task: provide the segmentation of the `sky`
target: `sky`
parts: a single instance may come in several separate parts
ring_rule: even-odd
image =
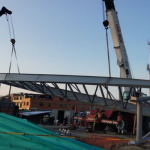
[[[102,23],[103,21],[102,0],[31,0],[26,0],[22,1],[14,0],[1,0],[1,7],[4,6],[12,11],[13,24],[16,42],[15,46],[17,53],[18,62],[21,73],[40,74],[49,74],[72,75],[103,76],[109,76],[107,53],[105,30]],[[118,0],[114,0],[115,5],[118,15],[124,41],[134,78],[139,79],[149,79],[149,75],[146,69],[146,66],[149,61],[149,48],[147,41],[150,37],[150,23],[149,19],[150,9],[149,10],[150,0],[132,0],[128,1]],[[0,67],[0,73],[8,73],[11,55],[11,50],[12,46],[10,42],[8,23],[5,15],[0,18],[0,49],[1,53],[0,58],[1,62]],[[117,65],[117,60],[110,32],[108,30],[110,54],[111,72],[112,77],[119,77],[119,68]],[[18,73],[15,55],[13,55],[11,73]],[[8,87],[2,86],[0,93],[0,95],[8,92]]]

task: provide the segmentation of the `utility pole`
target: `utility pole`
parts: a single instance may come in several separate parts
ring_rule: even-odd
[[[150,42],[149,41],[147,42],[149,46],[149,63],[147,65],[147,70],[149,73],[149,81],[150,79]],[[149,97],[150,95],[150,88],[149,90]]]

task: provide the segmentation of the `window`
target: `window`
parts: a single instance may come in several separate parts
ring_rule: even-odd
[[[22,100],[22,96],[20,96],[20,100]]]
[[[22,108],[22,103],[20,103],[20,108]]]
[[[29,102],[27,102],[27,105],[29,105]]]
[[[64,100],[64,98],[59,98],[59,100]]]
[[[49,103],[48,106],[51,107],[51,103]]]
[[[40,102],[39,106],[40,104],[40,106],[44,106],[44,103]]]
[[[14,96],[14,100],[18,100],[18,96]]]
[[[25,101],[24,104],[25,105],[26,105]]]

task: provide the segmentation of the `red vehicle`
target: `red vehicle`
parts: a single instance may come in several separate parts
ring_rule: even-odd
[[[78,128],[80,126],[86,126],[86,116],[84,115],[80,115],[76,113],[76,114],[73,118],[73,122],[71,128],[74,129]]]
[[[116,111],[110,110],[105,110],[107,111],[97,109],[95,110],[91,110],[90,114],[88,116],[87,114],[86,121],[86,127],[88,130],[89,131],[99,130],[102,131],[106,128],[107,125],[108,127],[108,129],[112,131],[118,131],[118,126],[120,127],[120,131],[121,130],[125,129],[129,131],[129,125],[127,120],[126,117],[130,117],[128,116],[124,117],[125,114],[124,113],[120,114],[121,113]],[[134,114],[132,117],[132,115],[130,116],[132,119],[131,118],[132,122],[133,120],[132,125],[134,121]]]
[[[135,132],[135,126],[134,121],[135,123],[135,117],[136,115],[131,113],[115,111],[111,110],[104,110],[94,109],[96,110],[91,110],[90,114],[86,116],[80,117],[75,116],[74,118],[74,122],[72,128],[73,126],[75,130],[77,128],[80,126],[85,126],[88,131],[90,132],[96,130],[103,131],[107,126],[108,128],[108,130],[111,131],[118,132],[118,128],[124,132],[133,133]],[[146,134],[149,130],[150,132],[149,121],[150,123],[150,118],[145,116],[143,116],[143,130]],[[98,116],[98,113],[100,113],[100,116]],[[80,120],[80,123],[77,122]]]

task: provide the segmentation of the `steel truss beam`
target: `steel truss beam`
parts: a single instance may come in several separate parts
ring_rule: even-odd
[[[129,96],[133,90],[134,93],[136,89],[137,88],[141,93],[141,88],[144,87],[150,88],[150,81],[148,80],[125,79],[105,77],[81,76],[57,75],[47,75],[25,74],[0,74],[0,83],[12,86],[23,89],[45,94],[45,95],[49,95],[61,97],[66,98],[72,100],[78,100],[78,101],[90,103],[90,104],[95,105],[105,106],[110,109],[114,109],[114,105],[115,106],[115,110],[136,113],[136,108],[134,104],[129,103],[129,99],[125,100],[123,100],[123,96],[121,92],[121,88],[119,87],[130,87]],[[110,89],[109,86],[113,86],[118,87],[118,91],[120,91],[121,96],[120,100],[115,98]],[[143,110],[144,115],[149,116],[150,116],[150,111],[149,106],[146,106]],[[89,88],[88,90],[89,85],[94,86],[94,90],[93,94],[89,94]],[[111,99],[106,98],[105,94],[107,93]],[[60,84],[62,84],[66,87],[62,89]],[[100,92],[101,96],[98,96],[98,92]],[[51,84],[55,87],[51,87],[50,85]],[[144,102],[148,104],[150,103],[146,102]]]
[[[53,75],[35,74],[22,74],[4,73],[0,73],[0,81],[1,83],[5,81],[11,81],[15,82],[19,81],[28,82],[37,82],[42,83],[40,82],[47,83],[61,83],[78,84],[95,85],[113,86],[131,87],[136,87],[149,88],[150,86],[150,81],[148,80],[131,79],[123,78],[104,77],[92,76],[82,76],[64,75]]]

